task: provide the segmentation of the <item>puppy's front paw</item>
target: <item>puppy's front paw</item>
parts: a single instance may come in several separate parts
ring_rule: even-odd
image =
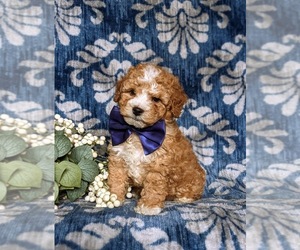
[[[194,201],[195,200],[191,198],[181,197],[182,198],[177,198],[174,200],[182,203],[190,203]]]
[[[139,206],[135,207],[135,211],[140,214],[147,215],[156,215],[160,213],[162,209],[163,208],[157,207],[147,207],[142,204],[143,205],[137,205]]]

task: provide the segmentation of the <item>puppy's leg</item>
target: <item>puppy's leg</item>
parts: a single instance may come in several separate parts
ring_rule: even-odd
[[[108,174],[109,172],[108,181],[108,185],[110,189],[110,192],[117,195],[117,197],[120,202],[124,202],[125,198],[125,195],[128,188],[128,175],[125,167],[125,163],[123,159],[115,156],[111,156],[113,157],[109,157]]]
[[[149,172],[146,177],[143,189],[141,193],[141,197],[135,209],[136,212],[142,214],[148,215],[152,215],[159,214],[161,211],[165,201],[167,194],[167,182],[166,178],[159,173],[154,172],[154,173]]]
[[[187,203],[191,202],[200,198],[204,190],[205,182],[205,172],[200,166],[196,165],[193,171],[188,172],[183,176],[182,181],[183,182],[179,183],[175,190],[176,190],[175,196],[175,200],[180,202]]]

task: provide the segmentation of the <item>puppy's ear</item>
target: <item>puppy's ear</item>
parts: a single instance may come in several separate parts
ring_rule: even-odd
[[[129,78],[130,74],[133,72],[134,68],[135,67],[130,67],[127,73],[118,81],[116,85],[115,94],[113,99],[116,103],[120,100],[123,87],[123,85],[127,78]]]
[[[169,109],[173,116],[173,117],[178,118],[180,115],[183,107],[186,102],[187,102],[188,98],[180,84],[178,78],[176,77],[174,77],[173,82],[171,98],[169,105]]]
[[[114,98],[113,97],[114,102],[117,102],[115,103],[119,102],[119,101],[121,97],[122,90],[124,81],[124,77],[117,82],[115,91]]]

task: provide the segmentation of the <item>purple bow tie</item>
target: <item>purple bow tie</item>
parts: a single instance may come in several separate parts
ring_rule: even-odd
[[[152,126],[141,129],[136,128],[126,123],[123,117],[120,113],[120,107],[114,106],[110,114],[109,127],[109,131],[111,135],[112,143],[113,146],[118,145],[126,141],[133,131],[139,136],[145,155],[147,155],[155,151],[161,146],[163,141],[165,137],[165,123],[163,119],[159,121]]]

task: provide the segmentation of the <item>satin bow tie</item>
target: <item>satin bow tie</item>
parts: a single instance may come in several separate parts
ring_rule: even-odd
[[[113,146],[118,145],[126,141],[131,134],[133,132],[137,134],[141,142],[145,155],[150,154],[156,150],[161,146],[163,141],[165,137],[165,123],[163,119],[159,121],[153,125],[142,129],[136,128],[126,123],[122,115],[121,115],[119,107],[114,106],[110,114],[109,127],[109,131],[111,135],[112,143]]]

